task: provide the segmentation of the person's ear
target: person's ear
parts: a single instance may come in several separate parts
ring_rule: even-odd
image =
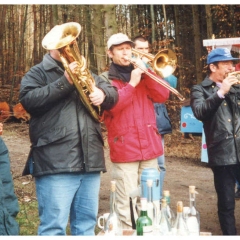
[[[111,50],[107,50],[107,53],[110,59],[111,57],[112,59],[113,55]]]
[[[216,72],[217,67],[215,66],[217,65],[211,64],[210,63],[209,67],[211,71],[212,72]]]

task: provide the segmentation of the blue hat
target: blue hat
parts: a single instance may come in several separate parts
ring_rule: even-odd
[[[208,54],[207,60],[207,64],[210,64],[214,62],[225,61],[239,60],[239,58],[233,58],[231,54],[229,49],[225,48],[217,48],[213,50]]]

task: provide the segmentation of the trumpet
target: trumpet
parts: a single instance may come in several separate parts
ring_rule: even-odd
[[[165,49],[158,52],[155,56],[151,54],[147,53],[143,53],[135,49],[132,49],[133,54],[137,55],[137,57],[143,56],[148,58],[153,69],[156,73],[156,74],[161,76],[163,78],[169,76],[175,71],[176,67],[176,63],[177,59],[175,54],[172,50],[168,49]],[[140,66],[132,59],[126,56],[124,58],[135,66],[139,68],[147,75],[152,79],[160,84],[169,90],[173,93],[182,101],[186,100],[185,99],[176,89],[170,86],[164,81],[160,79]]]
[[[228,76],[234,76],[238,79],[238,83],[236,84],[239,84],[240,82],[240,71],[236,71],[228,73]]]

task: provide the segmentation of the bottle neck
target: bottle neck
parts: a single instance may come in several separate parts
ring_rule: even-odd
[[[190,209],[191,208],[196,206],[195,197],[195,193],[189,193]]]
[[[110,213],[116,212],[115,211],[115,206],[116,192],[114,191],[115,192],[111,192],[110,197]]]
[[[147,200],[148,202],[152,202],[152,187],[149,187],[148,185],[148,191]]]
[[[177,212],[177,218],[183,218],[183,212]]]
[[[142,217],[143,216],[149,216],[147,214],[147,210],[141,210],[140,216]]]
[[[164,197],[166,200],[167,205],[170,205],[170,196],[164,196]]]

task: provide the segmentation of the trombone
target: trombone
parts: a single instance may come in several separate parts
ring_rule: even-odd
[[[144,57],[148,58],[153,69],[155,73],[163,78],[164,78],[171,75],[175,70],[176,68],[177,59],[176,55],[172,50],[168,49],[164,49],[159,51],[155,56],[151,54],[147,53],[144,53],[135,49],[132,49],[133,54],[137,55],[137,57]],[[132,59],[125,56],[125,60],[127,60],[135,66],[141,69],[145,74],[149,76],[154,80],[169,90],[173,93],[182,101],[186,100],[185,99],[176,89],[170,86],[164,81],[160,79],[137,64]]]

